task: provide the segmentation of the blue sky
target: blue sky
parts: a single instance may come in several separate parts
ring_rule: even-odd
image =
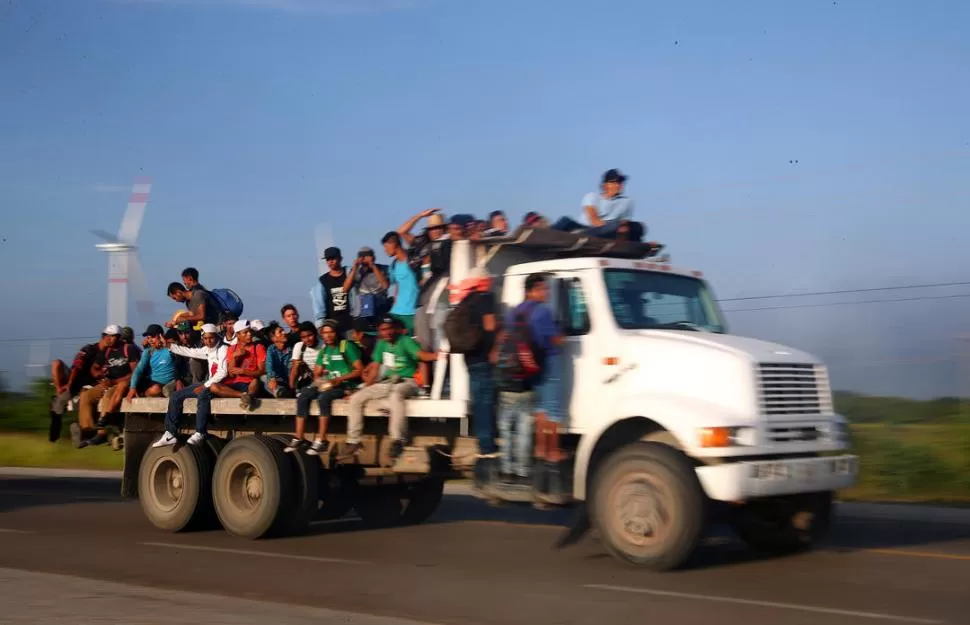
[[[677,263],[702,269],[721,297],[964,280],[970,265],[963,234],[970,225],[970,95],[967,3],[870,1],[723,2],[387,0],[18,0],[0,7],[0,257],[4,265],[0,339],[95,335],[104,321],[106,258],[95,250],[90,228],[117,230],[133,178],[149,174],[155,183],[141,234],[141,259],[163,314],[172,312],[163,290],[185,265],[198,266],[209,287],[230,286],[244,296],[250,317],[273,318],[284,300],[310,310],[306,294],[315,275],[314,225],[332,223],[338,243],[348,254],[425,207],[482,214],[499,207],[516,218],[532,209],[551,215],[572,214],[605,168],[621,167],[652,238],[666,242]],[[807,348],[830,361],[837,387],[919,396],[970,391],[970,348],[956,338],[970,329],[970,298],[734,313],[727,317],[735,331]],[[29,342],[0,342],[0,366],[15,380],[23,376]],[[733,304],[733,309],[850,300],[842,297]],[[970,293],[966,287],[868,295],[863,298]],[[54,354],[68,356],[76,342],[54,343]]]

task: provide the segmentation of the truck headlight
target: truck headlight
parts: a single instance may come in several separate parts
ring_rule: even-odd
[[[757,432],[755,428],[751,427],[711,427],[699,429],[697,434],[699,446],[703,448],[721,448],[737,446],[753,446],[757,444]]]

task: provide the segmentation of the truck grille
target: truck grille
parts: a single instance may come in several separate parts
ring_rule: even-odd
[[[791,426],[785,426],[767,427],[767,433],[768,439],[773,443],[813,442],[822,438],[823,434],[819,427],[814,425],[793,425]]]
[[[823,366],[808,364],[774,363],[761,363],[758,367],[758,390],[761,413],[767,416],[786,416],[826,414],[832,412],[832,403],[827,372]]]

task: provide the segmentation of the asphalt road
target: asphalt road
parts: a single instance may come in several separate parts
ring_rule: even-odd
[[[658,575],[629,567],[607,556],[593,538],[562,552],[551,547],[569,516],[516,507],[491,508],[468,496],[450,495],[431,521],[415,527],[367,531],[352,520],[315,525],[310,536],[248,542],[217,531],[176,535],[157,531],[144,520],[137,502],[119,500],[117,481],[109,479],[2,477],[0,485],[0,623],[85,622],[156,623],[205,622],[253,622],[414,623],[523,625],[648,623],[711,624],[713,617],[724,623],[830,625],[867,623],[970,624],[970,514],[903,507],[846,506],[827,545],[811,553],[785,558],[761,558],[725,533],[714,531],[688,571]]]

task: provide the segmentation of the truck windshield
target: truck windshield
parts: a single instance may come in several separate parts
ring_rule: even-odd
[[[725,327],[714,299],[702,280],[679,275],[626,269],[606,269],[604,275],[610,304],[618,325],[625,329],[663,329],[708,331],[718,333],[725,333]]]

